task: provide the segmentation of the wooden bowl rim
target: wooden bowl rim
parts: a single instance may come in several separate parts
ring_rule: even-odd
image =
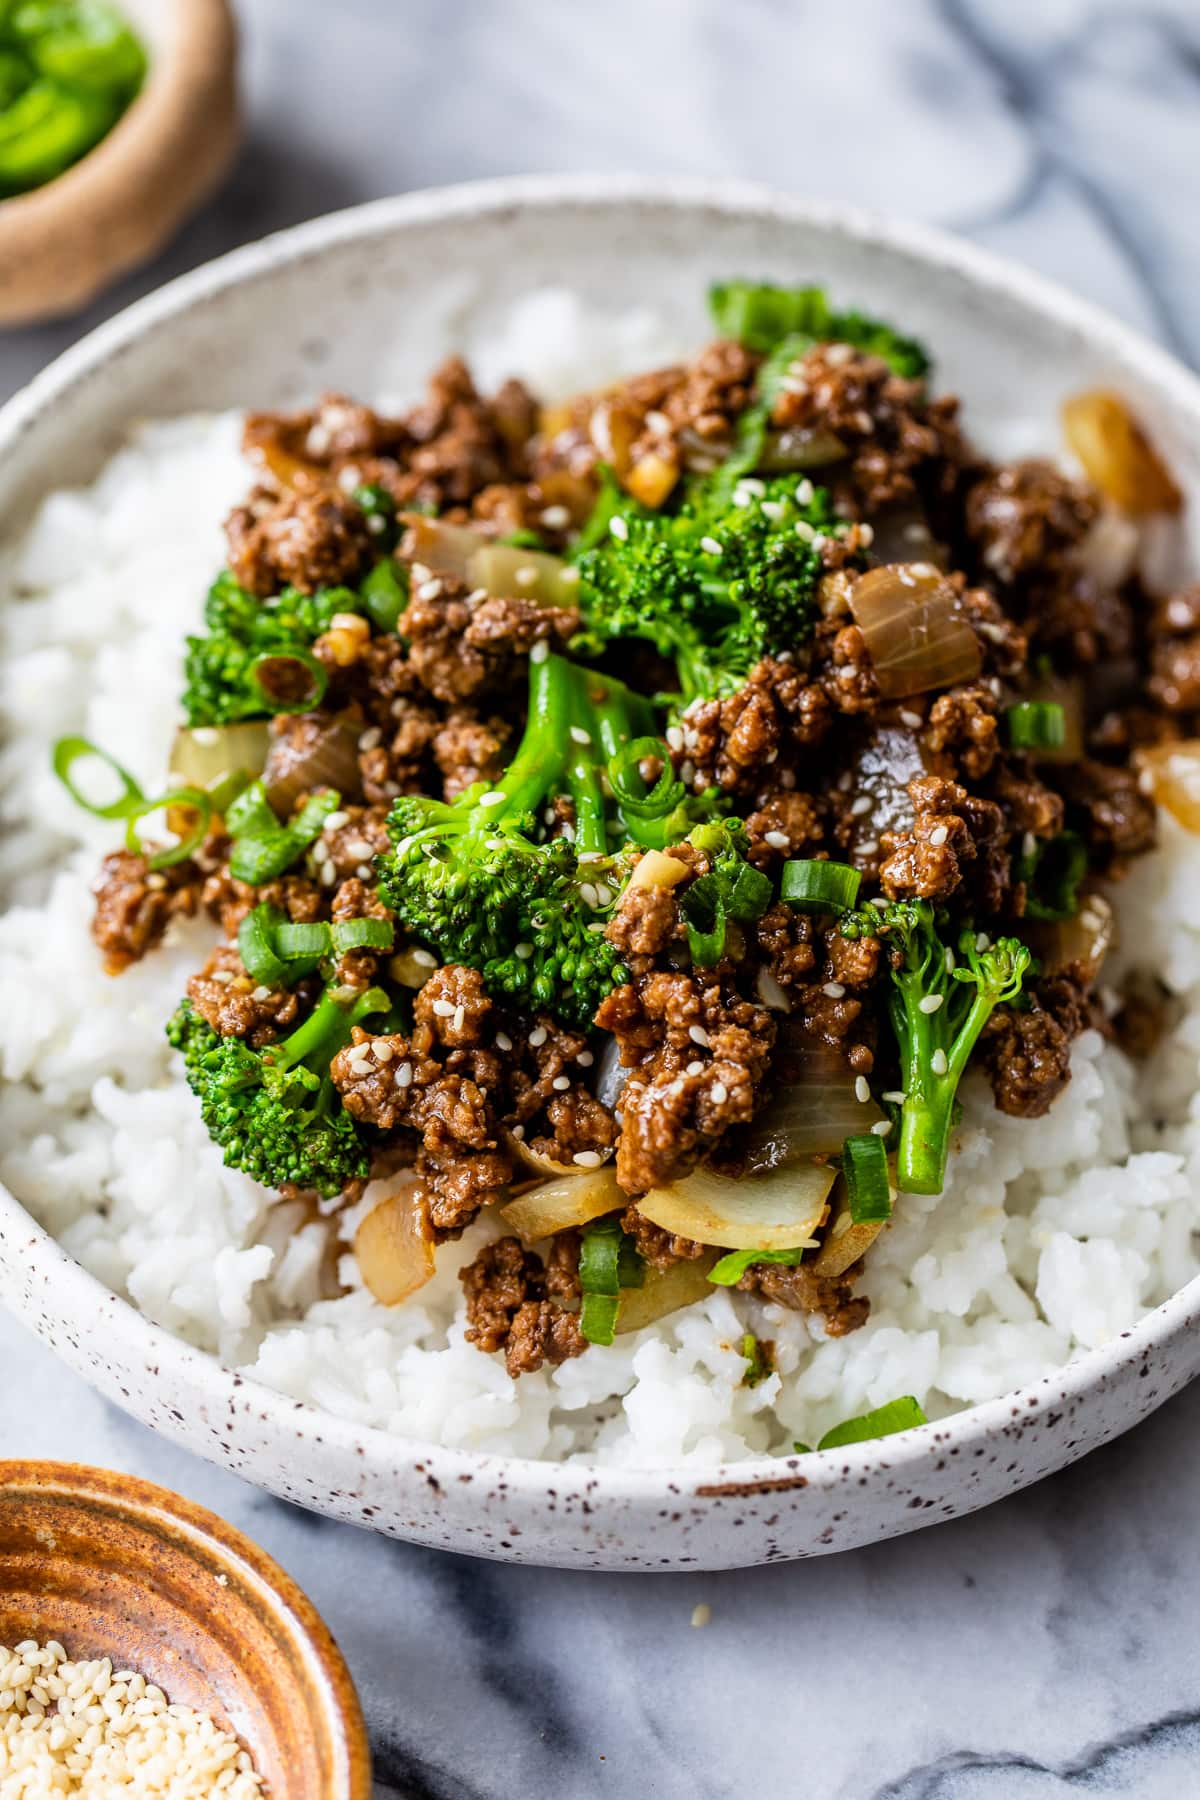
[[[368,1737],[359,1699],[344,1657],[315,1605],[286,1571],[256,1543],[214,1512],[160,1485],[131,1474],[73,1462],[0,1458],[0,1521],[6,1499],[19,1496],[37,1505],[56,1496],[88,1503],[112,1515],[120,1515],[135,1523],[167,1524],[183,1537],[185,1550],[199,1561],[219,1564],[224,1573],[236,1573],[272,1611],[299,1656],[310,1665],[314,1675],[313,1689],[321,1698],[328,1731],[344,1752],[348,1778],[345,1787],[321,1800],[371,1800],[371,1762]]]

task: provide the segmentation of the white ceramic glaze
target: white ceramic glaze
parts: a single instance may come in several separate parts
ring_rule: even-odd
[[[668,308],[688,337],[702,337],[705,282],[730,272],[828,280],[841,301],[883,311],[936,346],[939,382],[964,394],[970,426],[987,444],[1034,448],[1064,392],[1099,380],[1119,385],[1137,405],[1192,500],[1200,495],[1200,383],[1166,355],[1066,293],[948,237],[738,187],[557,177],[481,184],[373,204],[284,233],[199,270],[143,301],[67,352],[0,414],[0,529],[13,524],[45,490],[93,474],[132,418],[199,408],[292,403],[327,385],[370,392],[414,390],[433,359],[532,287],[563,281],[616,308],[642,301]],[[1200,1366],[1200,1279],[1120,1337],[1032,1387],[886,1442],[784,1461],[760,1459],[721,1469],[631,1472],[473,1455],[419,1444],[346,1423],[250,1382],[150,1324],[71,1261],[10,1195],[0,1191],[0,1297],[92,1384],[159,1431],[283,1497],[405,1539],[511,1560],[606,1568],[689,1569],[740,1566],[849,1548],[972,1510],[1030,1483],[1126,1430],[1193,1378]]]

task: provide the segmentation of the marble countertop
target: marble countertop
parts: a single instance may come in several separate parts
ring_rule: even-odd
[[[654,1795],[654,1800],[1048,1800],[1087,1793],[1165,1800],[1200,1793],[1200,1538],[1200,1386],[1085,1463],[981,1515],[847,1556],[741,1574],[614,1577],[496,1567],[397,1544],[312,1518],[174,1449],[101,1401],[10,1321],[0,1319],[0,1348],[11,1376],[0,1409],[0,1454],[62,1457],[127,1468],[207,1503],[264,1544],[308,1589],[345,1649],[371,1724],[380,1794],[412,1800],[504,1800],[525,1790],[563,1800]],[[284,223],[380,194],[498,172],[612,169],[754,177],[806,194],[886,208],[950,227],[1066,281],[1199,364],[1200,10],[1196,0],[843,0],[608,0],[604,7],[470,0],[243,0],[250,131],[244,156],[223,195],[162,258],[81,320],[0,338],[0,396],[10,392],[89,324],[179,270]],[[693,1629],[696,1606],[711,1606],[711,1622]]]

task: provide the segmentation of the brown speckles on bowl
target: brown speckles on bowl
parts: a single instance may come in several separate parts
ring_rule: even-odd
[[[133,1667],[162,1688],[170,1699],[211,1714],[248,1748],[273,1800],[366,1800],[370,1792],[369,1754],[359,1705],[341,1654],[309,1601],[269,1557],[219,1518],[165,1490],[123,1474],[61,1463],[0,1461],[0,1643],[59,1639],[73,1657],[110,1657],[115,1665]]]

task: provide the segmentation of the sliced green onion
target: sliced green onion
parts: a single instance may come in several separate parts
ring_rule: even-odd
[[[618,1276],[621,1289],[644,1287],[646,1266],[644,1260],[637,1249],[633,1238],[623,1232],[620,1246],[618,1262]]]
[[[293,647],[285,651],[268,652],[256,658],[250,669],[250,679],[270,711],[276,715],[307,712],[320,705],[328,686],[328,673],[318,658],[305,649]],[[286,672],[294,666],[303,669],[309,677],[309,684],[303,693],[291,693],[293,682]],[[275,677],[280,678],[280,688],[275,685]]]
[[[367,514],[378,514],[388,518],[395,516],[396,504],[393,496],[386,488],[376,483],[362,483],[353,490],[352,500]]]
[[[846,1137],[842,1154],[842,1168],[847,1190],[850,1216],[854,1224],[887,1220],[892,1213],[891,1192],[884,1141],[880,1134],[869,1133]]]
[[[319,836],[327,819],[340,806],[340,795],[332,789],[326,789],[309,797],[287,827],[288,831],[305,847]]]
[[[230,771],[210,787],[208,791],[213,810],[218,815],[226,816],[230,806],[249,784],[252,776],[245,770],[238,769]]]
[[[1066,740],[1066,721],[1064,707],[1057,702],[1043,701],[1024,701],[1009,707],[1005,715],[1010,747],[1016,750],[1036,751],[1062,748]]]
[[[749,1365],[743,1377],[743,1386],[755,1387],[770,1376],[773,1370],[771,1361],[757,1337],[750,1331],[743,1335],[739,1352]]]
[[[177,864],[187,859],[206,837],[213,810],[211,798],[205,790],[194,788],[180,788],[156,799],[147,800],[126,815],[126,846],[132,853],[147,856],[147,870],[157,871]],[[195,812],[195,823],[181,835],[175,845],[147,854],[138,831],[139,821],[166,808],[179,806]]]
[[[708,1280],[716,1285],[733,1286],[737,1284],[751,1265],[763,1263],[791,1266],[799,1265],[805,1253],[805,1247],[793,1247],[776,1250],[752,1248],[733,1251],[722,1257],[709,1272]]]
[[[231,849],[229,867],[233,877],[255,887],[281,875],[302,855],[304,846],[286,829],[277,825],[273,830],[262,835],[236,838]]]
[[[267,832],[280,828],[280,821],[268,802],[264,783],[259,779],[248,784],[228,805],[225,815],[227,829],[232,837],[260,836]]]
[[[408,601],[408,589],[399,565],[390,557],[379,561],[362,582],[360,591],[367,615],[376,629],[385,634],[394,632],[400,615],[406,608]]]
[[[607,1217],[596,1221],[586,1227],[583,1233],[579,1263],[579,1278],[584,1293],[614,1296],[620,1292],[620,1253],[623,1234],[617,1218]]]
[[[1068,828],[1050,840],[1036,840],[1032,854],[1018,856],[1014,861],[1013,880],[1026,884],[1025,916],[1032,919],[1058,921],[1073,918],[1080,909],[1078,887],[1088,871],[1089,861],[1087,845],[1080,834]]]
[[[781,883],[781,899],[792,906],[810,912],[836,912],[853,909],[861,882],[861,873],[850,865],[826,860],[792,859],[784,864]]]
[[[384,950],[391,949],[394,942],[394,924],[389,920],[374,918],[360,918],[333,922],[331,929],[332,945],[334,952],[339,954],[361,948]]]
[[[582,1298],[580,1316],[580,1326],[583,1337],[592,1345],[611,1345],[614,1341],[616,1323],[620,1304],[619,1297],[595,1293],[585,1293]]]
[[[686,890],[681,903],[687,935],[688,944],[693,963],[698,967],[710,967],[718,963],[724,953],[727,931],[727,918],[723,899],[719,892],[710,894],[698,893],[707,877],[702,877]]]
[[[106,752],[85,738],[73,735],[58,739],[53,749],[52,762],[53,771],[79,806],[97,818],[108,819],[126,818],[145,803],[145,795],[135,778]],[[94,757],[109,767],[123,785],[120,798],[103,805],[90,800],[78,787],[72,773],[74,766],[80,759]]]
[[[773,888],[770,878],[748,862],[742,862],[731,880],[726,879],[724,905],[729,916],[743,923],[755,922],[767,910],[773,897]]]
[[[284,915],[277,907],[261,903],[246,914],[238,927],[238,947],[245,970],[255,981],[274,987],[286,985],[289,973],[275,946],[275,934],[284,922]]]
[[[873,1440],[928,1423],[926,1415],[914,1396],[903,1396],[867,1413],[836,1426],[821,1438],[817,1449],[824,1450],[838,1448],[854,1443]]]
[[[294,959],[318,959],[329,954],[331,947],[331,929],[328,923],[320,921],[315,922],[281,923],[275,934],[275,946],[280,956],[290,961]]]
[[[608,774],[614,797],[624,812],[639,819],[652,819],[667,816],[685,799],[683,783],[675,776],[668,747],[663,740],[650,736],[633,738],[609,760]],[[663,766],[653,786],[648,785],[638,765],[648,758],[658,759]]]

